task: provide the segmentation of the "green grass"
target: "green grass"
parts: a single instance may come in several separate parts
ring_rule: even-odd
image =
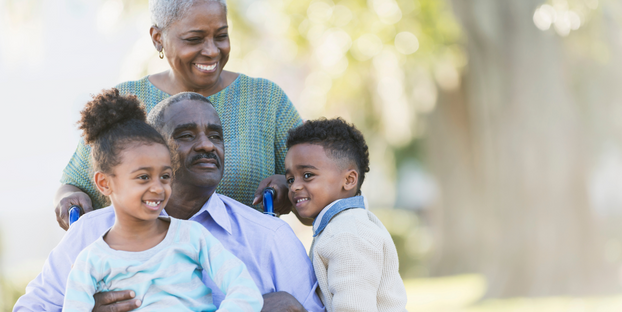
[[[603,312],[622,311],[622,295],[607,297],[588,297],[584,298],[562,297],[528,298],[495,299],[481,300],[486,290],[486,283],[484,278],[478,275],[462,275],[449,277],[416,279],[409,279],[404,281],[408,296],[407,310],[411,312],[525,312]]]

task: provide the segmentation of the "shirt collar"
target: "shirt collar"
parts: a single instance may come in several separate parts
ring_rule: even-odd
[[[232,234],[231,225],[231,221],[225,205],[217,193],[213,193],[210,197],[197,213],[196,213],[188,220],[194,220],[205,212],[209,214],[216,223],[230,234]],[[169,216],[164,209],[163,209],[160,215]]]
[[[359,208],[365,209],[366,205],[366,199],[362,196],[349,197],[351,198],[339,199],[333,202],[324,208],[318,215],[314,220],[313,224],[313,228],[314,232],[313,237],[319,235],[333,217],[339,213],[343,211],[348,209]]]
[[[313,222],[312,227],[313,225],[313,232],[315,233],[319,227],[320,224],[322,219],[325,214],[331,207],[342,199],[338,199],[334,201],[321,210],[321,211],[316,217]]]

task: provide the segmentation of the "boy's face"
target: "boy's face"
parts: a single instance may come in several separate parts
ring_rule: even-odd
[[[328,157],[323,146],[305,143],[292,146],[288,151],[285,159],[286,177],[289,189],[289,197],[301,217],[308,218],[314,218],[320,213],[322,209],[335,200],[353,196],[356,192],[356,185],[358,181],[358,173],[352,168],[343,168],[335,159]]]

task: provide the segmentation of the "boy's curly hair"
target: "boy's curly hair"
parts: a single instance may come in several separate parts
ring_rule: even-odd
[[[288,149],[295,145],[306,143],[319,145],[323,147],[328,155],[336,159],[346,159],[355,163],[359,174],[359,178],[357,188],[357,195],[360,194],[360,188],[364,180],[366,172],[369,172],[369,156],[368,147],[361,132],[352,125],[340,118],[332,119],[321,118],[321,119],[307,121],[301,125],[288,131],[287,147]]]
[[[146,114],[142,105],[135,95],[126,96],[120,95],[118,89],[113,88],[103,91],[87,103],[84,109],[80,113],[82,118],[78,122],[79,127],[83,132],[85,143],[91,146],[94,170],[111,174],[114,167],[120,163],[119,154],[128,143],[151,144],[161,144],[171,151],[168,145],[160,133],[146,123]],[[175,155],[171,153],[172,166],[175,167]]]

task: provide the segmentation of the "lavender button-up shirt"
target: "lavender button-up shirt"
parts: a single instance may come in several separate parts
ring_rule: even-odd
[[[279,291],[289,292],[309,311],[325,311],[324,307],[316,293],[317,283],[311,263],[302,244],[297,238],[290,227],[283,220],[262,214],[228,197],[214,193],[199,211],[189,219],[198,222],[206,228],[232,253],[245,263],[250,274],[263,294]],[[61,311],[62,307],[67,279],[72,265],[80,251],[103,235],[114,224],[115,214],[112,207],[107,207],[86,214],[73,224],[61,241],[52,251],[45,263],[42,272],[26,287],[26,294],[19,299],[14,308],[13,312],[32,311]],[[204,273],[203,282],[212,289],[214,304],[218,307],[225,296],[210,278]]]

